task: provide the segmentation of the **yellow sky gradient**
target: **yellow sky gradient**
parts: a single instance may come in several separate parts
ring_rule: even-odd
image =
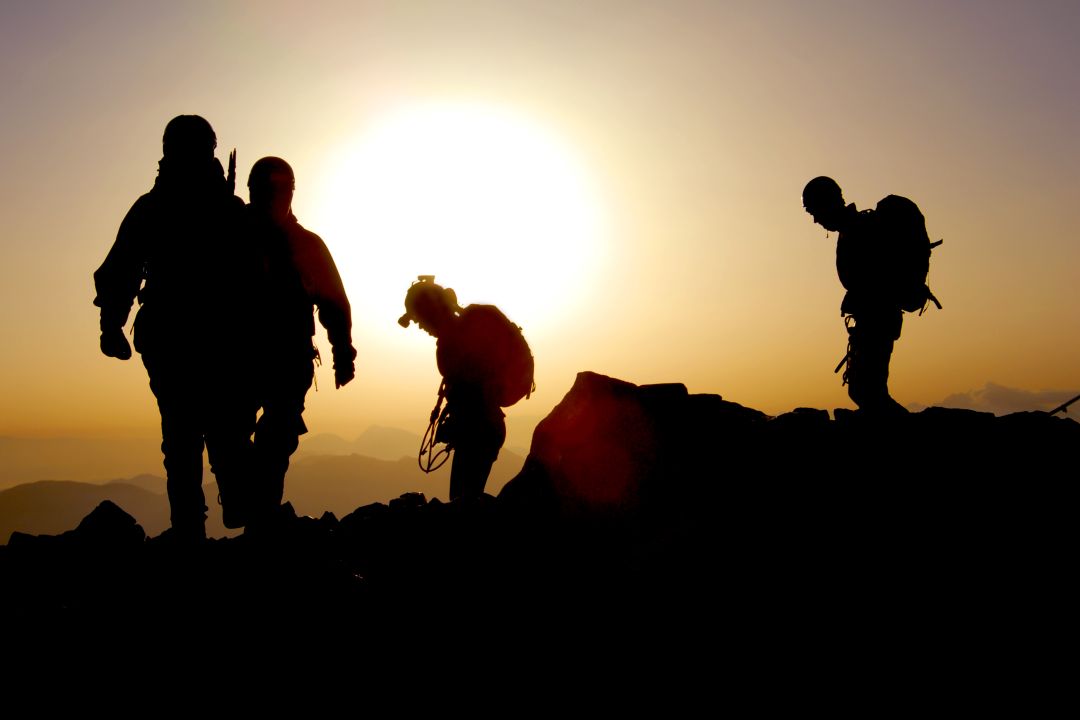
[[[417,273],[431,273],[455,287],[462,302],[493,302],[523,327],[537,359],[537,394],[508,411],[512,419],[540,419],[566,393],[578,371],[591,370],[638,382],[676,382],[775,414],[800,406],[851,407],[833,368],[844,353],[845,333],[838,309],[843,292],[834,271],[834,241],[803,212],[799,195],[806,180],[823,173],[838,179],[848,200],[865,209],[892,192],[917,201],[933,238],[946,239],[932,259],[930,283],[946,309],[907,319],[892,364],[892,394],[904,404],[931,404],[993,384],[1029,391],[1080,391],[1080,216],[1077,212],[1080,111],[1080,4],[1062,2],[491,2],[209,3],[4,3],[0,8],[0,79],[6,92],[0,130],[4,161],[0,266],[5,351],[0,358],[0,436],[153,436],[158,414],[139,359],[124,363],[101,356],[91,274],[106,255],[126,210],[153,183],[164,124],[178,113],[201,113],[218,131],[220,158],[238,148],[240,187],[253,161],[271,153],[288,159],[298,176],[294,209],[301,223],[322,236],[338,261],[353,303],[358,379],[336,392],[329,366],[319,370],[306,417],[310,430],[354,437],[372,423],[422,431],[438,385],[432,338],[395,324],[406,287]],[[389,237],[377,237],[361,212],[374,192],[358,181],[354,205],[340,187],[341,160],[385,127],[386,118],[419,107],[484,107],[533,127],[578,176],[595,221],[579,242],[546,246],[524,244],[549,204],[521,205],[521,233],[507,232],[505,264],[492,263],[491,277],[519,277],[515,290],[550,302],[486,296],[487,284],[462,285],[420,248],[412,264]],[[420,217],[434,205],[430,184],[408,202]],[[221,373],[243,372],[223,348]],[[469,177],[464,168],[443,168],[445,178]],[[237,322],[225,306],[214,322]],[[446,238],[466,238],[446,220]],[[505,170],[511,189],[526,182]],[[550,264],[555,247],[565,265]]]

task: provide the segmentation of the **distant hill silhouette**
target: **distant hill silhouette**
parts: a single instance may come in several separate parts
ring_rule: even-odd
[[[119,478],[104,484],[106,485],[119,484],[134,485],[155,494],[162,495],[166,495],[166,481],[164,477],[158,475],[148,474],[141,474],[130,478]]]
[[[422,472],[419,468],[415,456],[389,461],[354,454],[350,455],[334,455],[298,456],[291,464],[285,487],[285,499],[291,502],[299,514],[317,517],[328,510],[341,517],[366,504],[386,501],[408,492],[423,492],[428,498],[438,497],[446,499],[449,485],[449,463],[430,475]],[[504,449],[492,470],[487,489],[490,494],[497,494],[509,480],[521,470],[524,460],[521,456]]]
[[[65,481],[39,481],[0,491],[0,542],[7,543],[12,532],[22,532],[35,535],[46,534],[58,534],[73,528],[102,501],[111,500],[136,518],[148,534],[157,535],[169,526],[169,504],[163,493],[155,493],[143,487],[118,481],[105,484],[99,484]],[[145,475],[140,481],[147,482]],[[164,481],[160,480],[163,490]]]
[[[152,537],[169,526],[164,477],[146,472],[161,469],[160,439],[0,438],[0,544],[5,544],[12,532],[19,531],[35,535],[59,533],[69,529],[101,501],[108,499],[128,510]],[[434,498],[449,481],[446,472],[432,476],[431,482],[418,468],[415,459],[421,438],[402,429],[371,426],[352,443],[327,433],[304,438],[289,475],[298,477],[295,500],[304,512],[318,515],[328,509],[341,513],[366,503],[421,489]],[[214,537],[237,534],[223,528],[213,476],[206,465],[204,491],[209,508],[208,531]],[[488,486],[496,491],[520,469],[523,457],[504,451]],[[303,465],[321,455],[368,455],[328,464],[341,470],[327,477],[310,477]],[[133,496],[130,486],[135,486],[152,494],[154,498]],[[117,476],[116,468],[129,467],[138,472],[129,477]],[[373,458],[392,462],[383,467],[366,461]],[[293,497],[287,481],[286,499]],[[411,462],[397,462],[410,457]]]
[[[350,442],[335,434],[323,433],[302,437],[296,457],[319,455],[349,455],[354,454],[380,460],[395,461],[404,458],[416,459],[421,439],[420,435],[398,428],[371,426],[354,441]],[[523,448],[510,445],[505,446],[505,450],[519,457],[523,457],[528,451],[527,443]],[[533,425],[526,423],[530,433]],[[515,424],[508,421],[508,426]]]
[[[99,482],[109,478],[123,477],[158,471],[162,465],[160,438],[113,439],[109,438],[32,438],[0,437],[0,490],[17,485],[40,480],[67,480],[83,482]]]
[[[103,501],[111,501],[133,516],[150,537],[159,534],[170,526],[168,501],[165,492],[165,478],[153,475],[140,475],[133,478],[115,480],[105,483],[89,483],[69,481],[40,481],[19,485],[0,492],[0,544],[7,543],[12,532],[19,532],[36,535],[61,533],[74,527],[82,517]],[[216,482],[203,485],[209,509],[206,532],[215,537],[238,534],[223,527],[220,508],[216,503],[217,491]]]
[[[0,492],[0,544],[5,544],[13,531],[33,535],[51,535],[69,530],[102,501],[110,500],[132,515],[150,537],[158,535],[169,526],[169,510],[163,477],[145,474],[103,483],[90,483],[66,481],[41,481],[19,485]],[[414,457],[390,461],[355,455],[297,455],[292,464],[286,484],[285,499],[291,501],[299,513],[318,517],[328,510],[341,517],[359,506],[381,501],[409,492],[423,492],[429,497],[447,497],[449,464],[429,476],[420,470]],[[488,486],[490,492],[497,493],[522,467],[523,457],[504,449],[493,469]],[[207,531],[213,538],[238,534],[223,528],[215,483],[210,482],[203,487],[209,510]]]
[[[350,442],[334,434],[324,433],[302,437],[296,455],[345,455],[356,454],[380,460],[396,461],[406,457],[416,457],[421,440],[420,436],[402,429],[379,426],[370,426],[355,440]]]
[[[295,454],[296,458],[306,455],[348,455],[354,453],[353,444],[338,435],[330,433],[321,433],[314,435],[301,436],[298,448]],[[398,459],[396,458],[380,458],[384,459]]]

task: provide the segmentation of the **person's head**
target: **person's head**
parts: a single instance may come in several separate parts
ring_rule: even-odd
[[[264,157],[255,162],[248,177],[249,198],[251,205],[257,209],[265,212],[275,218],[281,219],[289,215],[295,187],[295,180],[292,168],[286,161],[277,157]]]
[[[402,327],[408,327],[410,321],[414,321],[424,330],[437,338],[461,309],[457,302],[456,294],[453,289],[445,288],[434,283],[434,276],[419,276],[419,280],[410,286],[405,299],[405,313],[398,321]]]
[[[824,176],[820,176],[811,180],[804,188],[802,196],[804,208],[813,217],[814,222],[831,231],[839,230],[845,213],[846,206],[840,186],[831,178]]]
[[[163,136],[163,156],[173,162],[197,162],[213,158],[217,143],[215,133],[208,121],[197,115],[181,115],[172,119],[166,126]]]

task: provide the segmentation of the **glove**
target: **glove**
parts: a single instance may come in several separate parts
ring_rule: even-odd
[[[102,331],[100,339],[100,347],[102,352],[105,356],[125,360],[130,359],[132,355],[132,351],[129,343],[124,335],[122,327],[115,327],[110,329]]]
[[[355,376],[355,366],[354,362],[357,352],[351,345],[348,345],[340,351],[335,347],[333,351],[333,364],[335,379],[335,387],[339,389],[350,382]]]

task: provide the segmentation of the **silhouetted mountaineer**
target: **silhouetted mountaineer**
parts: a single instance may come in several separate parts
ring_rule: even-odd
[[[398,321],[405,328],[412,320],[437,340],[437,364],[443,379],[438,402],[431,418],[432,424],[424,443],[429,449],[436,442],[445,442],[455,453],[451,474],[449,495],[451,500],[481,495],[506,435],[503,407],[508,407],[531,394],[533,387],[533,358],[518,326],[514,325],[495,306],[474,304],[461,309],[453,290],[434,284],[434,276],[422,276],[409,288],[405,300],[405,313]],[[447,404],[440,416],[439,408],[445,396]]]
[[[931,248],[940,243],[930,243],[922,214],[913,201],[892,194],[879,202],[875,210],[858,211],[855,205],[844,203],[841,189],[833,179],[823,176],[812,179],[803,189],[803,206],[816,222],[827,230],[839,232],[836,253],[837,273],[847,292],[840,307],[849,335],[848,352],[837,370],[847,364],[843,378],[851,398],[862,411],[874,414],[902,414],[908,412],[890,396],[888,388],[889,365],[895,341],[900,337],[903,311],[922,311],[930,300],[941,307],[926,284]]]
[[[255,270],[241,232],[243,202],[232,194],[231,181],[214,155],[216,136],[208,121],[196,115],[181,115],[170,121],[164,130],[163,153],[154,187],[134,203],[120,226],[115,243],[94,276],[97,293],[94,303],[101,309],[101,350],[106,356],[127,360],[132,354],[123,330],[136,296],[141,304],[133,326],[135,349],[141,354],[162,418],[162,446],[174,536],[187,540],[205,537],[206,506],[202,486],[204,440],[219,487],[226,527],[238,527],[244,520],[236,514],[250,453],[250,427],[243,420],[251,405],[251,386],[244,377],[228,377],[228,367],[250,367],[231,350],[249,346],[243,335],[250,323],[248,299]]]
[[[271,518],[281,503],[290,456],[297,449],[299,436],[308,431],[302,418],[306,393],[312,384],[316,351],[313,344],[315,307],[331,342],[336,387],[341,388],[353,379],[356,353],[351,338],[351,309],[338,270],[322,238],[300,226],[292,212],[291,206],[295,185],[293,170],[285,160],[267,156],[255,162],[249,176],[250,205],[248,209],[248,229],[262,259],[261,286],[256,296],[260,305],[258,402],[263,411],[254,430],[255,465],[250,501],[252,523]]]

